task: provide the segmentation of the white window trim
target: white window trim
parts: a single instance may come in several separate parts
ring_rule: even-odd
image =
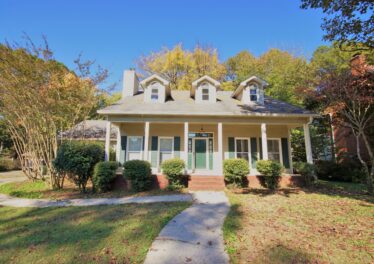
[[[174,158],[174,137],[159,136],[158,139],[158,147],[157,154],[158,152],[157,157],[157,168],[160,169],[161,169],[160,158],[161,151],[160,150],[160,140],[163,139],[172,139],[172,158]]]
[[[144,143],[143,140],[143,136],[127,136],[127,144],[126,157],[126,161],[130,160],[129,159],[129,153],[132,152],[130,153],[135,153],[135,151],[130,151],[129,148],[129,142],[130,138],[141,138],[141,143],[142,141],[141,146],[142,146],[140,152],[141,161],[142,160],[144,160],[143,153],[144,152],[143,147]]]
[[[234,138],[235,144],[234,143],[235,147],[235,158],[237,158],[237,142],[235,141],[240,140],[247,140],[248,142],[248,158],[249,168],[251,168],[251,163],[252,159],[251,152],[251,145],[250,138],[246,137],[236,137]]]
[[[150,96],[151,102],[155,102],[159,101],[159,88],[153,87],[149,88],[151,89]],[[157,92],[157,99],[152,98],[153,94],[153,90],[156,90]]]
[[[267,140],[274,140],[278,141],[279,148],[280,160],[280,164],[283,165],[283,160],[282,149],[281,142],[281,138],[267,138]],[[269,149],[268,152],[269,154]]]
[[[250,102],[258,102],[259,100],[259,90],[258,86],[259,85],[253,84],[248,86],[249,90],[249,98]],[[252,101],[251,99],[252,93],[251,95],[251,90],[255,90],[256,92],[256,100]]]

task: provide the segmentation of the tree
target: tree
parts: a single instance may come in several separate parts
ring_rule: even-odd
[[[374,49],[374,43],[373,37],[374,29],[373,1],[369,0],[301,0],[301,8],[306,9],[321,9],[326,16],[323,18],[323,22],[321,28],[325,31],[324,40],[331,41],[337,41],[340,46],[346,45],[346,47],[350,47],[356,50],[359,49]],[[363,45],[358,45],[359,42]]]
[[[348,127],[352,132],[356,140],[357,155],[367,175],[367,184],[369,192],[373,194],[374,162],[374,142],[369,136],[372,131],[374,124],[374,73],[369,67],[364,67],[359,74],[347,71],[340,73],[332,74],[327,78],[321,81],[318,89],[315,94],[317,99],[323,104],[326,113],[334,113],[334,120],[336,126]],[[367,163],[361,156],[361,149],[367,148],[370,160]]]
[[[223,80],[226,73],[226,69],[224,65],[219,62],[218,55],[216,49],[208,48],[204,48],[198,45],[192,50],[194,51],[184,50],[181,44],[177,44],[173,49],[163,48],[161,51],[152,53],[150,55],[141,57],[138,61],[138,66],[144,75],[148,75],[156,73],[166,78],[170,83],[171,89],[186,90],[190,89],[191,83],[195,80],[204,75],[208,75],[218,80]]]
[[[11,136],[7,128],[6,122],[0,115],[0,156],[2,155],[4,150],[7,149],[11,148],[13,145],[11,138]]]
[[[280,100],[299,105],[303,102],[296,95],[295,90],[299,87],[305,87],[310,81],[310,68],[305,58],[294,56],[288,52],[277,49],[271,49],[257,58],[247,51],[243,51],[228,59],[226,63],[228,70],[227,80],[232,81],[234,90],[238,86],[240,82],[251,76],[256,75],[266,81],[269,85],[266,89],[266,94]]]
[[[44,178],[42,167],[46,166],[48,173],[47,175],[52,188],[62,188],[61,179],[53,166],[52,162],[56,156],[58,144],[58,134],[85,119],[95,104],[95,94],[99,93],[98,85],[107,77],[107,71],[100,68],[92,75],[92,61],[82,62],[80,56],[75,62],[78,68],[74,73],[61,63],[53,59],[53,54],[47,43],[38,47],[29,39],[25,46],[5,44],[0,44],[0,112],[4,116],[24,173],[31,179]]]

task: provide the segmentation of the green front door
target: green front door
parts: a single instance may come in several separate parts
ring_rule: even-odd
[[[206,169],[207,165],[207,157],[206,153],[207,149],[207,140],[205,139],[195,139],[195,169]]]

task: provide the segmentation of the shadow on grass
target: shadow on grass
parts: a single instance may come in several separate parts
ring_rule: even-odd
[[[274,190],[263,188],[244,188],[232,190],[235,194],[252,194],[257,195],[262,197],[272,195],[280,195],[285,197],[289,197],[290,195],[302,193],[310,193],[321,194],[334,197],[343,198],[349,198],[367,202],[370,203],[374,203],[374,196],[368,194],[364,185],[360,184],[352,183],[332,182],[318,181],[318,182],[309,187],[289,188],[282,188]]]
[[[318,263],[316,257],[306,252],[299,250],[289,248],[281,244],[266,248],[262,253],[254,258],[250,263],[275,263],[279,264],[300,263]]]
[[[44,263],[56,262],[73,263],[77,261],[88,262],[92,261],[91,257],[108,257],[109,253],[96,255],[106,247],[113,248],[114,255],[121,255],[122,261],[126,262],[124,252],[128,252],[132,264],[140,257],[143,261],[143,256],[154,238],[166,221],[174,215],[170,209],[171,204],[161,203],[156,205],[99,206],[82,208],[77,207],[57,208],[16,209],[7,207],[0,208],[0,262],[9,262],[15,255],[19,263],[30,263],[36,260],[45,258]],[[58,261],[56,254],[62,259]],[[106,263],[110,260],[101,259]]]

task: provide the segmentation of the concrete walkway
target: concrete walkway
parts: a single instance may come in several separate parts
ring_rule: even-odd
[[[229,258],[224,249],[222,226],[230,207],[228,199],[223,192],[193,192],[194,204],[172,219],[162,230],[159,235],[153,243],[146,257],[145,264],[164,264],[187,263],[211,263],[220,264],[229,262]]]
[[[19,207],[51,207],[74,206],[83,206],[106,205],[114,205],[134,203],[145,203],[168,202],[175,202],[192,201],[192,196],[188,194],[166,195],[154,196],[126,197],[120,198],[98,198],[76,199],[57,200],[41,199],[28,199],[11,197],[0,193],[0,205],[6,206]]]
[[[24,175],[22,171],[11,171],[7,172],[0,172],[0,184],[3,184],[13,182],[19,182],[27,180],[27,177]]]

